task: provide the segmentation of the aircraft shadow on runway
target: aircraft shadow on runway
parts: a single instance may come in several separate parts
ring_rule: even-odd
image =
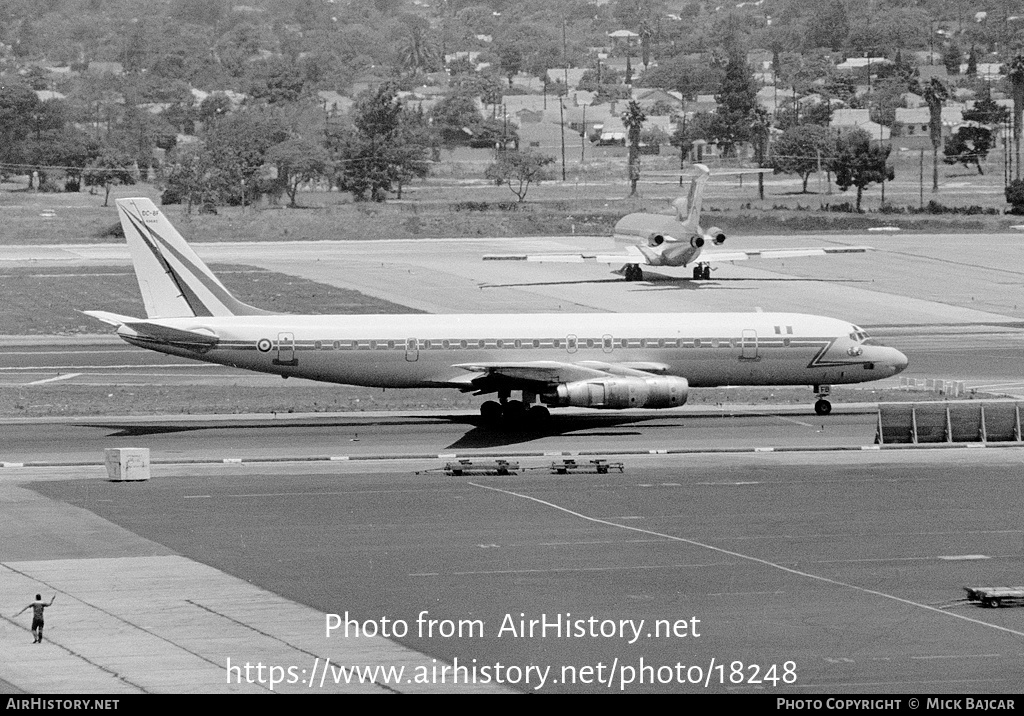
[[[553,415],[542,424],[524,423],[519,425],[512,424],[484,425],[479,417],[452,417],[450,421],[465,423],[473,426],[465,435],[447,447],[447,449],[470,449],[500,447],[525,444],[542,438],[556,437],[585,432],[586,437],[617,437],[642,435],[642,430],[609,430],[618,427],[628,426],[653,420],[659,416],[569,415]]]
[[[717,278],[696,280],[691,278],[662,276],[650,276],[636,282],[628,282],[621,278],[611,279],[540,282],[509,283],[505,284],[481,284],[480,289],[499,288],[525,288],[551,286],[564,286],[598,284],[627,284],[632,290],[654,290],[679,289],[696,290],[718,288],[724,288],[724,284],[762,282],[810,282],[833,283],[870,283],[871,279],[796,277],[757,278],[736,277],[732,278]]]
[[[376,424],[399,425],[441,425],[451,422],[445,415],[434,418],[410,417],[400,419],[396,416],[382,421],[325,418],[321,420],[293,420],[283,417],[273,420],[242,420],[231,422],[221,420],[204,422],[200,421],[186,424],[169,417],[166,422],[158,423],[148,422],[144,424],[118,423],[82,423],[75,426],[83,428],[100,428],[114,431],[106,437],[140,437],[190,432],[225,430],[293,430],[299,428],[322,429],[322,428],[365,429]]]
[[[379,420],[334,418],[291,420],[281,418],[276,420],[202,421],[187,424],[169,417],[167,422],[134,424],[127,421],[119,423],[80,423],[77,427],[111,430],[107,437],[126,438],[233,430],[254,430],[337,429],[341,432],[356,431],[370,432],[375,425],[397,427],[404,425],[421,427],[427,425],[459,425],[467,427],[467,432],[445,449],[468,449],[498,447],[526,444],[539,439],[581,433],[589,437],[641,436],[641,430],[616,429],[648,422],[665,416],[570,415],[555,414],[541,424],[530,423],[485,425],[479,416],[465,415],[439,415],[435,417],[399,416]]]

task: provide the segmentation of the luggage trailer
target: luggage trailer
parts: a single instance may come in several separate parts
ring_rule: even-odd
[[[1017,606],[1024,605],[1024,586],[1015,586],[1011,587],[964,587],[967,593],[967,600],[973,602],[980,602],[983,606],[993,608],[1004,606]]]

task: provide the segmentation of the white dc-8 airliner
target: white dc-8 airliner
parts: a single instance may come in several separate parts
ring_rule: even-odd
[[[149,198],[116,201],[148,317],[136,318],[99,311],[84,312],[118,328],[118,335],[131,344],[164,353],[256,371],[334,383],[389,388],[444,387],[498,397],[481,404],[481,415],[488,420],[548,417],[550,407],[570,406],[609,409],[678,407],[685,403],[691,387],[812,385],[817,394],[816,413],[830,413],[829,392],[831,384],[861,383],[891,377],[906,368],[907,357],[894,348],[874,344],[863,330],[843,320],[804,314],[757,312],[748,313],[355,315],[294,315],[268,312],[240,302],[220,282]]]

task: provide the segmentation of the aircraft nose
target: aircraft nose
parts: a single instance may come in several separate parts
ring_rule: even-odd
[[[894,375],[903,371],[908,365],[909,361],[906,355],[896,349],[891,348],[887,350],[891,353],[887,358],[886,362],[892,366],[893,372]]]

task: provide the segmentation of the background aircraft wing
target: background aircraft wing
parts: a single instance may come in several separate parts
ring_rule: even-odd
[[[703,263],[718,262],[728,262],[752,259],[781,259],[798,257],[819,256],[833,254],[862,253],[875,250],[873,247],[863,246],[832,246],[828,247],[815,247],[754,250],[718,251],[703,251],[698,260]]]
[[[588,253],[582,252],[578,253],[554,254],[521,254],[487,255],[483,256],[483,260],[524,261],[531,262],[566,263],[587,263],[622,264],[626,263],[647,264],[647,259],[635,246],[628,246],[621,252],[609,254]]]

